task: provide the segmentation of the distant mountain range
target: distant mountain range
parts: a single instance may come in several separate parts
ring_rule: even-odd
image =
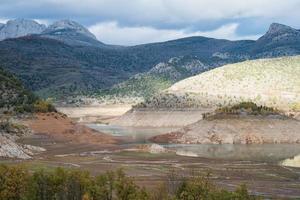
[[[0,44],[0,63],[6,69],[12,72],[22,80],[27,87],[43,97],[62,97],[78,95],[86,95],[97,92],[105,94],[110,93],[119,95],[119,91],[132,91],[132,88],[126,86],[130,80],[134,84],[138,83],[137,77],[153,78],[167,82],[168,86],[178,80],[230,63],[238,62],[250,59],[297,55],[300,54],[300,31],[281,24],[272,24],[267,33],[256,41],[249,40],[233,41],[201,37],[192,37],[164,42],[125,47],[105,44],[97,40],[95,36],[80,24],[69,20],[63,20],[46,27],[30,20],[15,20],[0,26],[0,35],[4,35]],[[143,97],[165,88],[165,83],[156,87],[156,82],[151,90],[146,90],[142,87],[137,88],[134,93]],[[182,66],[171,64],[175,61],[184,59]],[[114,91],[120,87],[125,89]],[[194,63],[187,66],[186,63]]]

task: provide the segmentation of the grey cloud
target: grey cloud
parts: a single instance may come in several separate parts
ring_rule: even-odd
[[[0,0],[0,18],[4,19],[11,18],[28,18],[52,21],[60,19],[73,19],[87,26],[91,26],[96,24],[110,22],[117,22],[119,28],[138,27],[148,27],[157,30],[189,30],[192,32],[208,32],[218,28],[225,24],[236,23],[240,25],[235,31],[241,35],[253,35],[262,34],[271,22],[279,22],[287,24],[294,27],[300,27],[300,11],[300,4],[299,0],[253,0],[249,1],[233,0],[133,0],[25,0]]]

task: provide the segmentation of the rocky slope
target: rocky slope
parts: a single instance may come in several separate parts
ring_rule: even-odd
[[[14,20],[10,20],[5,24],[1,24],[0,27],[0,40],[3,40],[9,38],[14,38],[24,36],[31,34],[39,34],[43,32],[46,28],[46,26],[42,24],[40,24],[33,20],[21,19],[16,19]]]
[[[26,127],[27,126],[22,125],[22,122],[13,119],[9,119],[1,117],[0,120],[0,157],[9,158],[24,159],[28,159],[32,158],[32,156],[41,152],[46,151],[43,148],[35,146],[21,144],[17,142],[16,142],[19,138],[30,135],[31,134],[31,130]]]
[[[300,143],[300,121],[291,118],[283,117],[278,115],[260,116],[248,115],[250,116],[238,116],[227,115],[211,120],[201,120],[193,124],[186,126],[178,131],[162,135],[156,136],[151,139],[153,142],[164,143],[200,144],[263,144],[268,143],[272,144],[283,143]]]
[[[62,20],[55,22],[44,30],[41,34],[42,37],[44,37],[58,40],[70,45],[75,46],[86,46],[105,47],[109,47],[108,45],[104,45],[103,43],[98,41],[96,37],[86,28],[78,23],[70,20]]]
[[[24,136],[31,134],[31,131],[25,126],[22,123],[16,116],[17,113],[24,112],[33,112],[34,108],[34,104],[38,101],[37,97],[33,95],[33,93],[25,89],[21,82],[14,76],[0,68],[0,133],[0,157],[12,158],[29,159],[33,155],[44,150],[40,148],[27,145],[23,145],[16,142],[16,140]]]
[[[274,108],[263,106],[258,106],[254,103],[250,102],[244,102],[228,107],[224,107],[217,109],[213,112],[203,114],[203,119],[195,123],[188,125],[177,131],[153,137],[151,140],[156,142],[163,143],[201,144],[243,144],[286,143],[300,143],[300,121],[285,115],[280,111]]]
[[[136,98],[145,99],[150,97],[156,94],[169,87],[174,83],[185,78],[198,74],[202,72],[210,69],[210,67],[204,64],[195,56],[182,56],[176,57],[170,59],[166,62],[162,62],[156,65],[151,69],[147,72],[135,75],[128,80],[114,86],[110,89],[99,93],[101,95],[96,98],[103,97],[107,101],[110,99],[114,99]]]
[[[77,143],[104,144],[110,144],[115,143],[118,141],[111,136],[100,133],[81,125],[75,123],[63,114],[57,113],[53,106],[47,102],[40,99],[33,95],[33,93],[25,89],[21,82],[11,74],[1,69],[0,70],[0,149],[0,157],[8,158],[27,159],[33,158],[32,156],[45,150],[45,149],[38,147],[20,143],[18,140],[26,136],[31,136],[31,134],[43,134],[54,139]]]
[[[256,41],[232,41],[201,37],[193,37],[158,43],[124,47],[106,45],[98,41],[83,27],[71,21],[63,21],[56,24],[42,34],[28,37],[7,40],[0,42],[0,60],[5,68],[15,73],[24,82],[27,87],[44,96],[59,97],[77,95],[84,95],[93,93],[100,89],[101,91],[116,87],[121,83],[139,73],[153,73],[152,69],[156,71],[156,75],[160,74],[159,79],[148,78],[150,87],[153,82],[158,86],[162,81],[160,77],[171,73],[171,77],[185,77],[185,70],[181,71],[171,71],[161,70],[161,66],[157,63],[166,63],[162,65],[167,66],[171,58],[188,56],[195,57],[201,62],[203,69],[199,70],[197,65],[195,71],[201,72],[207,69],[215,68],[229,63],[233,63],[249,59],[269,57],[274,57],[286,55],[298,55],[300,51],[299,31],[295,29],[276,24],[271,25],[270,30],[263,37]],[[138,94],[143,93],[143,89],[138,89]],[[155,90],[162,87],[154,87]],[[135,77],[128,82],[135,80]]]

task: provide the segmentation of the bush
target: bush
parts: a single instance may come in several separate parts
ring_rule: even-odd
[[[179,178],[175,176],[168,178],[168,182],[160,186],[150,194],[146,189],[137,185],[132,178],[126,176],[122,169],[115,172],[108,172],[95,177],[90,175],[87,171],[74,170],[59,168],[52,171],[40,170],[30,174],[27,168],[19,166],[0,166],[0,199],[15,200],[187,200],[191,199],[220,200],[253,200],[258,199],[249,194],[247,188],[243,185],[233,192],[222,190],[215,186],[210,180],[209,175],[205,176],[192,176],[188,178]]]
[[[246,186],[242,185],[234,191],[233,192],[225,190],[218,188],[215,184],[214,185],[210,179],[210,174],[208,174],[204,176],[202,175],[196,175],[186,178],[181,179],[181,181],[175,192],[175,196],[171,196],[167,199],[178,200],[194,200],[198,199],[213,200],[255,200],[260,198],[253,196],[249,194]]]
[[[28,170],[22,167],[18,166],[6,167],[8,166],[0,166],[0,199],[15,200],[20,200],[24,197],[26,192],[28,189],[28,184],[30,176],[29,175]]]
[[[50,112],[56,112],[56,110],[54,106],[49,102],[44,100],[39,100],[35,102],[34,105],[34,112],[39,112],[43,113]]]
[[[216,113],[219,114],[238,114],[245,113],[253,115],[265,115],[280,114],[279,110],[276,109],[271,107],[263,106],[259,106],[252,102],[242,102],[240,103],[230,107],[223,107],[216,110]]]

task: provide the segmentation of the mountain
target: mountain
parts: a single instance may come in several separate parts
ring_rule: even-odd
[[[298,55],[300,52],[300,31],[285,25],[273,23],[265,35],[260,38],[256,41],[238,41],[234,42],[225,40],[218,40],[200,37],[185,38],[183,39],[150,45],[146,45],[146,48],[151,48],[152,52],[155,47],[162,45],[164,50],[171,54],[175,49],[182,55],[187,55],[185,51],[188,51],[191,56],[182,56],[171,58],[169,61],[160,63],[155,66],[146,73],[139,74],[122,83],[115,86],[103,95],[113,95],[113,99],[125,96],[131,96],[147,98],[158,93],[167,88],[171,84],[190,76],[201,73],[210,69],[230,63],[251,59]],[[196,61],[188,69],[184,69],[188,58],[191,62]],[[192,44],[198,47],[199,48],[193,48]],[[176,49],[177,47],[182,47],[182,49]],[[184,49],[184,47],[189,47],[189,49]],[[172,63],[172,61],[177,61],[177,63]]]
[[[83,26],[79,24],[76,22],[69,20],[62,20],[60,21],[54,22],[54,23],[44,30],[41,34],[44,37],[55,39],[66,43],[67,44],[74,46],[96,46],[101,47],[106,46],[101,42],[99,42],[95,36],[87,29]]]
[[[254,102],[259,105],[264,105],[281,109],[287,111],[300,110],[300,78],[300,56],[285,57],[270,59],[262,59],[226,65],[222,67],[185,79],[176,83],[159,95],[148,101],[140,105],[141,108],[196,108],[215,107],[231,105],[241,102],[248,101]]]
[[[46,26],[38,23],[37,22],[33,20],[21,19],[16,19],[14,20],[10,20],[5,24],[1,24],[0,27],[0,40],[3,40],[9,38],[14,38],[24,36],[31,34],[39,34],[45,30],[46,28]]]
[[[298,55],[300,51],[299,45],[300,41],[300,31],[292,28],[288,26],[276,23],[272,23],[270,27],[266,34],[257,40],[255,45],[251,48],[252,56],[252,57],[256,58],[267,57],[273,57],[293,55]]]
[[[125,81],[119,84],[115,85],[110,89],[105,91],[100,91],[100,97],[105,98],[106,101],[119,99],[123,101],[129,98],[142,98],[140,99],[148,98],[156,94],[169,87],[174,83],[187,77],[195,75],[207,70],[209,70],[209,66],[204,64],[195,56],[181,56],[177,57],[173,57],[166,62],[159,63],[147,72],[137,74]]]
[[[273,24],[265,35],[256,41],[247,40],[237,41],[224,40],[202,37],[192,37],[164,42],[133,46],[126,47],[122,46],[113,46],[101,43],[85,28],[74,22],[65,20],[53,24],[41,33],[20,38],[11,39],[0,42],[0,60],[4,68],[12,72],[21,79],[28,88],[45,97],[59,97],[63,98],[71,96],[92,94],[98,91],[100,97],[107,94],[122,95],[126,91],[133,89],[133,93],[143,97],[156,93],[174,82],[195,74],[224,65],[251,59],[289,55],[300,55],[300,44],[298,30]],[[184,66],[186,63],[170,64],[170,60],[183,57],[199,63],[188,69],[188,74]],[[142,82],[146,85],[135,89],[129,85]],[[280,38],[288,34],[288,40],[277,40],[280,34]],[[151,89],[147,90],[148,84]]]

